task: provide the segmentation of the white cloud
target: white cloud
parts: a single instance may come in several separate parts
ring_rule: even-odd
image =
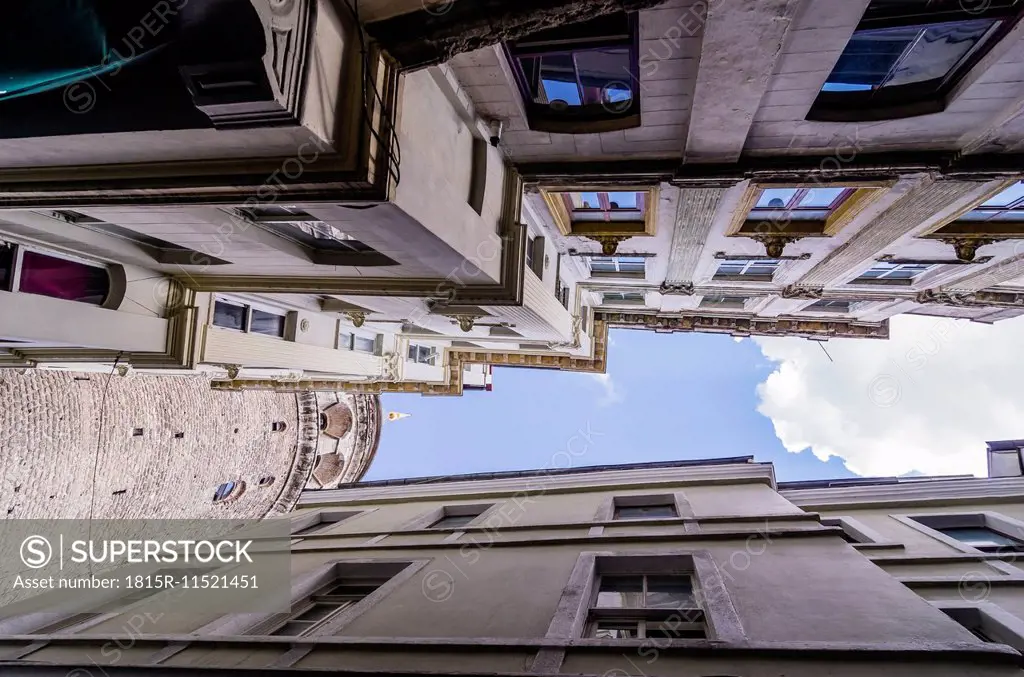
[[[624,400],[623,393],[620,392],[613,381],[611,375],[607,373],[601,374],[588,374],[603,388],[604,392],[598,402],[598,406],[609,406],[613,404],[620,403]]]
[[[840,456],[852,472],[864,476],[889,476],[918,471],[928,474],[986,474],[985,441],[1024,438],[1024,398],[1020,397],[1024,374],[1024,316],[989,325],[938,317],[900,316],[891,319],[890,340],[836,339],[824,344],[834,362],[812,341],[789,338],[754,338],[765,356],[776,363],[774,371],[758,386],[759,412],[771,419],[777,436],[790,453],[810,448],[819,459]]]

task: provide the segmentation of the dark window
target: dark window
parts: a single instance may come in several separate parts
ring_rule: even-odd
[[[110,285],[109,276],[105,268],[85,264],[32,251],[24,250],[22,256],[18,287],[19,292],[34,294],[97,305],[103,304],[109,291]]]
[[[17,250],[14,245],[6,244],[0,244],[0,291],[12,291],[15,272],[15,266]]]
[[[744,309],[746,301],[746,297],[727,296],[704,296],[700,303],[700,307],[705,308],[732,309]]]
[[[229,481],[218,486],[215,492],[213,500],[215,503],[220,502],[228,498],[235,490],[237,483],[233,481]]]
[[[479,515],[446,515],[431,525],[431,528],[455,528],[465,526],[472,522]]]
[[[1014,549],[1022,545],[1022,541],[1018,540],[987,527],[953,527],[938,529],[940,532],[965,544],[984,551],[998,551],[1002,549]]]
[[[969,212],[959,217],[958,220],[981,221],[1024,221],[1024,181],[1019,181],[997,194]]]
[[[251,312],[250,326],[249,331],[255,333],[279,337],[283,337],[285,332],[285,316],[280,315],[260,310],[254,309]]]
[[[830,312],[845,313],[851,311],[852,305],[851,301],[833,300],[819,300],[804,308],[805,311],[820,312]]]
[[[272,422],[272,432],[279,432],[283,431],[287,429],[287,425],[284,421]]]
[[[885,119],[939,112],[945,108],[944,97],[973,64],[1011,28],[1023,3],[1019,0],[996,0],[975,6],[951,0],[933,0],[926,2],[875,0],[870,6],[823,87],[807,119],[823,120],[856,120]]]
[[[267,487],[272,485],[275,481],[275,476],[266,476],[261,478],[258,482],[258,487]]]
[[[607,304],[637,304],[641,305],[645,304],[645,294],[638,292],[604,292],[602,295],[602,303]]]
[[[526,252],[526,266],[531,270],[535,270],[535,248],[536,237],[528,237]]]
[[[602,575],[599,580],[596,595],[591,605],[588,635],[595,638],[615,639],[652,637],[670,639],[706,637],[705,615],[696,598],[692,576],[684,575]]]
[[[355,512],[323,511],[318,514],[315,521],[307,526],[293,532],[292,536],[302,536],[322,532],[345,520],[361,513]]]
[[[267,634],[281,636],[303,636],[311,634],[318,628],[324,625],[344,610],[354,605],[386,583],[388,579],[354,579],[335,581],[320,590],[302,603],[277,627],[271,630]]]
[[[641,505],[629,506],[616,506],[614,512],[614,519],[646,519],[669,518],[677,517],[675,505],[668,503],[662,504]]]
[[[551,132],[598,132],[639,126],[640,99],[638,67],[637,14],[614,13],[589,21],[541,31],[505,46],[526,108],[530,129]]]
[[[246,327],[247,307],[243,305],[234,304],[219,300],[215,302],[213,325],[220,327],[244,331]]]
[[[356,266],[371,267],[397,265],[395,261],[384,255],[332,224],[320,220],[299,209],[287,207],[265,207],[258,209],[244,210],[245,216],[266,230],[304,246],[310,251],[311,260],[315,263],[323,265]]]

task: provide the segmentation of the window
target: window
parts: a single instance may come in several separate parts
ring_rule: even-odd
[[[217,299],[214,305],[214,314],[213,325],[224,328],[250,333],[255,333],[283,338],[285,334],[286,316],[281,314],[254,308],[248,305],[232,301]]]
[[[274,484],[275,480],[275,476],[265,476],[260,478],[258,485],[259,487],[264,488],[268,487]]]
[[[359,512],[322,511],[317,513],[311,518],[301,518],[295,521],[293,528],[292,536],[304,536],[325,531],[337,524],[360,514]]]
[[[775,273],[781,264],[781,260],[773,259],[736,259],[723,261],[719,266],[713,279],[732,279],[744,281],[771,281]]]
[[[995,553],[1006,552],[1024,552],[1024,526],[997,513],[983,512],[984,513],[921,515],[897,518],[909,524],[927,532],[955,547],[959,544],[961,550],[972,552],[976,550]]]
[[[980,221],[1024,221],[1024,181],[1019,181],[986,201],[971,211],[961,216],[957,220]]]
[[[94,305],[102,305],[106,302],[110,289],[110,277],[106,268],[10,245],[0,246],[0,290],[33,294]]]
[[[282,421],[272,422],[271,430],[274,432],[281,432],[287,430],[287,424]]]
[[[589,611],[587,636],[604,639],[649,638],[675,639],[680,638],[706,638],[705,615],[696,598],[692,575],[608,575],[602,574],[597,582],[596,593]]]
[[[1024,646],[1024,637],[1020,635],[1019,620],[994,604],[985,602],[976,605],[962,602],[936,601],[932,603],[939,607],[945,614],[969,631],[982,642],[1006,644],[1019,650]]]
[[[536,271],[535,262],[536,264],[536,248],[535,243],[537,238],[532,236],[528,237],[526,252],[526,265],[528,269]]]
[[[569,309],[569,304],[570,288],[559,281],[558,286],[559,290],[558,294],[558,298],[561,304],[565,309]]]
[[[974,548],[988,552],[997,552],[1003,550],[1015,550],[1021,547],[1024,542],[1005,535],[987,527],[950,527],[937,530],[946,535]]]
[[[640,292],[604,292],[602,295],[602,304],[618,304],[643,305],[646,303],[644,294]]]
[[[640,94],[633,83],[639,83],[637,15],[620,12],[603,16],[589,21],[541,31],[522,39],[506,44],[506,53],[525,104],[530,129],[561,133],[582,133],[608,131],[639,126]]]
[[[131,242],[138,246],[149,256],[158,263],[170,265],[225,265],[229,262],[150,235],[126,228],[116,224],[109,223],[73,211],[55,211],[52,216],[61,220],[89,230]]]
[[[437,366],[438,351],[436,347],[410,344],[408,351],[408,359],[413,362],[433,366]]]
[[[1022,5],[1021,0],[995,0],[980,6],[968,6],[953,0],[932,0],[926,3],[888,0],[875,0],[871,4],[823,87],[809,114],[807,119],[841,121],[888,119],[939,112],[945,108],[944,97],[975,62],[1011,28]]]
[[[371,337],[350,333],[352,332],[340,331],[339,336],[338,349],[349,350],[370,354],[377,354],[381,335],[376,335]]]
[[[876,262],[870,269],[851,282],[851,284],[880,284],[911,285],[912,281],[933,267],[933,264],[908,263],[900,264],[881,262]]]
[[[229,500],[234,500],[241,496],[245,489],[245,483],[240,481],[228,481],[218,486],[215,492],[213,499],[213,503],[221,503]]]
[[[593,257],[589,258],[590,269],[593,276],[641,277],[645,277],[645,258],[641,257],[617,256],[615,257]]]
[[[399,264],[332,224],[323,221],[297,208],[281,206],[266,206],[258,209],[243,210],[243,215],[263,229],[308,248],[312,262],[321,265],[373,267]]]
[[[853,188],[823,187],[809,188],[769,188],[762,190],[747,219],[753,220],[826,220],[830,214],[856,192]]]
[[[576,192],[562,193],[561,197],[565,206],[574,222],[590,222],[643,221],[645,213],[647,193],[643,192]]]
[[[646,519],[673,518],[677,517],[675,506],[671,503],[664,503],[662,504],[640,505],[616,505],[613,519],[619,520],[638,519]]]
[[[279,622],[265,634],[280,636],[308,636],[336,617],[339,613],[361,601],[387,582],[388,578],[368,578],[334,581],[319,590],[301,603],[298,609],[294,610],[287,618]]]
[[[704,296],[699,304],[701,308],[734,309],[743,310],[747,301],[746,297],[728,296]]]
[[[846,313],[851,311],[853,305],[851,301],[831,300],[825,300],[823,299],[815,302],[804,308],[805,311],[818,312],[827,312]]]
[[[491,503],[474,505],[444,506],[439,515],[435,514],[432,521],[427,528],[436,529],[455,529],[469,525],[479,517],[486,511],[492,507]]]

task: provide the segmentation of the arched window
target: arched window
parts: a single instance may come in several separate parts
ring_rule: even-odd
[[[272,432],[281,432],[287,429],[287,424],[282,421],[272,422]]]
[[[111,287],[110,275],[105,267],[41,253],[19,247],[7,247],[0,255],[0,289],[10,291],[34,294],[95,305],[104,305]]]
[[[265,476],[259,479],[258,486],[261,487],[268,487],[272,485],[275,481],[275,476]]]

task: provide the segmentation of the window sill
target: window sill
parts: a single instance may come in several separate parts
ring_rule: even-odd
[[[712,279],[716,281],[743,282],[773,282],[773,276],[763,275],[720,275],[716,274]]]

